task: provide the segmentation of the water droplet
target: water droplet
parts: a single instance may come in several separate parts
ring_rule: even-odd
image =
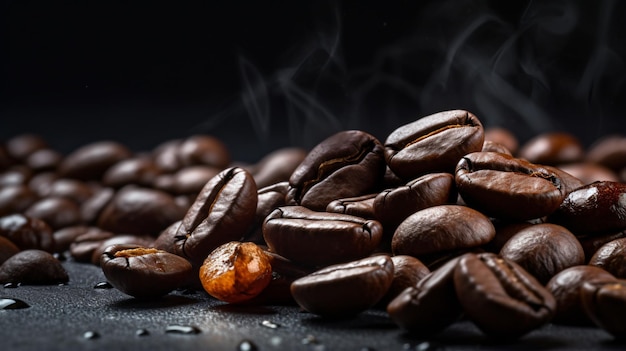
[[[141,336],[139,337],[148,336],[150,334],[148,330],[141,328],[143,329],[138,329],[135,333],[136,336]]]
[[[280,327],[281,326],[277,324],[268,320],[265,320],[261,322],[261,325],[268,328],[272,329],[276,329]]]
[[[87,331],[83,334],[83,338],[88,339],[97,339],[101,336],[100,335],[98,332],[93,331]]]
[[[279,336],[273,336],[270,340],[270,344],[275,347],[277,347],[281,345],[282,343],[282,338]]]
[[[20,285],[20,283],[8,282],[10,283],[5,283],[3,286],[3,287],[8,289],[13,288],[18,288]]]
[[[27,303],[21,300],[12,298],[0,298],[0,309],[2,310],[15,309],[22,309],[30,307]]]
[[[252,342],[248,340],[244,340],[239,343],[238,348],[239,351],[254,351],[258,350],[258,347]]]
[[[315,336],[311,335],[307,335],[306,337],[301,340],[301,343],[305,345],[312,344],[317,344],[318,342],[317,338]]]
[[[95,285],[94,288],[95,289],[112,289],[113,287],[109,282],[103,281],[105,282],[100,282]]]
[[[53,257],[54,257],[59,261],[63,262],[67,260],[66,256],[62,253],[60,253],[56,252],[58,253],[53,253]]]
[[[428,351],[435,350],[439,349],[439,346],[435,343],[425,342],[423,342],[415,346],[415,350],[418,351]]]
[[[185,334],[191,335],[192,334],[197,334],[201,332],[202,331],[198,328],[194,326],[171,325],[166,327],[166,333]]]

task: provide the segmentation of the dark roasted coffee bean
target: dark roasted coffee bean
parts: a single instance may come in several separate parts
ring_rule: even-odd
[[[560,132],[552,132],[538,135],[526,142],[519,151],[518,157],[526,160],[532,163],[546,165],[554,165],[577,162],[583,159],[585,153],[582,145],[576,137],[568,133]]]
[[[611,241],[605,244],[598,249],[589,261],[589,265],[602,268],[612,274],[616,277],[622,279],[626,279],[626,238],[620,238]]]
[[[520,337],[550,321],[556,312],[556,301],[549,291],[542,286],[535,278],[514,262],[500,257],[494,254],[466,254],[460,258],[454,273],[454,279],[457,295],[465,313],[485,334],[500,339],[508,339]]]
[[[32,154],[37,151],[48,147],[47,143],[41,136],[34,134],[22,134],[13,137],[6,141],[6,148],[7,152],[12,158],[17,160],[24,161]]]
[[[185,167],[177,171],[172,177],[171,191],[176,194],[192,194],[197,195],[207,183],[222,170],[216,167],[199,165],[197,166],[191,166]]]
[[[230,163],[230,153],[224,144],[218,139],[214,137],[206,135],[194,135],[182,141],[182,142],[178,147],[178,159],[183,167],[195,165],[205,165],[215,167],[219,169],[225,169]]]
[[[421,259],[424,263],[429,264],[433,257],[478,247],[487,243],[495,237],[495,228],[488,218],[479,212],[468,207],[453,205],[441,205],[419,211],[410,216],[399,225],[392,238],[392,250],[395,255],[409,255]]]
[[[390,302],[407,288],[416,286],[430,271],[420,260],[414,257],[405,255],[397,255],[391,257],[394,267],[394,274],[392,283],[384,297],[379,301],[378,305],[386,307]]]
[[[484,152],[496,152],[505,154],[510,155],[512,155],[511,151],[508,149],[503,145],[492,141],[486,140],[485,140],[482,147],[481,151]]]
[[[263,188],[257,191],[258,200],[255,217],[247,233],[243,239],[246,241],[251,241],[258,244],[265,244],[262,231],[262,226],[265,219],[271,212],[277,208],[285,205],[285,196],[289,188],[289,184],[286,180]]]
[[[586,313],[597,326],[604,329],[618,339],[622,339],[626,338],[626,325],[623,318],[626,314],[626,280],[617,280],[610,282],[587,282],[582,285],[580,292],[583,305]]]
[[[128,186],[119,190],[104,209],[102,211],[98,219],[98,226],[103,229],[116,233],[120,233],[157,236],[160,232],[172,223],[182,218],[184,214],[183,210],[177,206],[173,197],[169,194],[158,190],[138,187],[134,186]]]
[[[5,216],[0,218],[0,236],[4,236],[16,245],[20,250],[33,249],[38,249],[53,253],[54,245],[54,239],[52,235],[52,229],[43,221],[36,218],[32,218],[21,214]]]
[[[375,219],[374,210],[374,200],[378,194],[369,194],[350,198],[345,198],[334,200],[327,205],[326,212],[341,213],[355,216],[368,219]]]
[[[85,183],[81,181],[72,179],[58,179],[50,184],[47,193],[43,194],[43,196],[50,197],[63,197],[72,200],[79,205],[88,199],[93,195],[93,189]]]
[[[622,231],[620,232],[603,235],[599,235],[577,236],[578,239],[582,246],[585,253],[586,262],[590,262],[591,259],[594,255],[601,247],[610,242],[622,238],[626,238],[626,231]]]
[[[616,182],[620,181],[618,174],[612,170],[599,164],[590,163],[574,163],[562,165],[559,165],[559,168],[577,178],[585,185],[598,181],[609,181]]]
[[[69,249],[70,245],[80,236],[84,234],[90,230],[89,226],[81,225],[76,225],[62,228],[53,232],[54,243],[55,243],[54,247],[53,252],[58,253],[63,252]],[[100,230],[95,228],[91,228],[95,230]]]
[[[581,235],[590,234],[597,235],[617,232],[626,229],[626,188],[626,184],[614,182],[596,182],[579,188],[567,195],[558,209],[549,217],[549,221],[564,226],[577,235]]]
[[[586,156],[586,161],[604,166],[616,172],[626,167],[626,137],[619,135],[610,135],[597,140],[589,149]]]
[[[3,236],[0,235],[0,266],[4,262],[9,258],[19,252],[20,250],[14,243],[7,238]]]
[[[154,244],[154,238],[148,236],[126,235],[116,235],[108,239],[103,240],[98,247],[96,247],[92,254],[91,259],[91,263],[97,266],[99,266],[101,262],[101,257],[105,250],[109,247],[113,245],[133,245],[136,247],[151,248]]]
[[[354,197],[371,193],[380,183],[384,173],[385,165],[382,144],[373,136],[362,131],[352,130],[338,133],[326,139],[313,148],[289,178],[290,188],[286,198],[287,204],[304,206],[315,211],[324,211],[330,202],[337,199]]]
[[[561,181],[555,173],[551,172],[545,168],[504,154],[488,152],[477,152],[463,156],[456,168],[455,179],[458,191],[467,204],[489,216],[508,219],[525,220],[537,218],[548,215],[556,210],[563,200],[564,194],[561,188]]]
[[[79,262],[90,262],[94,251],[100,246],[102,242],[114,236],[114,234],[96,227],[89,227],[87,231],[76,238],[69,248],[69,252],[74,259]]]
[[[291,286],[292,295],[298,304],[307,311],[325,317],[348,317],[374,306],[386,293],[393,279],[393,263],[389,256],[378,255],[351,262],[329,266],[294,281]]]
[[[569,267],[585,264],[585,258],[583,248],[575,236],[565,228],[556,224],[544,223],[530,226],[521,230],[507,241],[500,251],[500,256],[516,263],[522,267],[536,278],[540,283],[545,284],[555,275],[559,272]]]
[[[24,214],[32,218],[37,218],[42,220],[45,222],[54,230],[70,226],[76,225],[81,223],[81,219],[80,208],[75,201],[62,197],[49,197],[41,199],[34,203],[27,209],[25,210]]]
[[[8,186],[0,187],[0,216],[10,215],[16,213],[21,213],[38,200],[38,195],[28,187],[25,185],[12,185]]]
[[[560,179],[561,191],[565,197],[571,192],[585,185],[585,183],[581,180],[560,168],[551,166],[542,166],[550,172],[556,175],[556,177]]]
[[[490,127],[485,129],[484,136],[484,140],[494,142],[498,144],[503,145],[506,149],[510,151],[512,155],[516,155],[518,151],[519,144],[517,139],[513,133],[507,129],[500,127]]]
[[[55,180],[59,178],[58,174],[54,172],[42,172],[35,175],[30,179],[28,183],[28,187],[35,192],[38,196],[42,197],[49,193],[49,189]]]
[[[104,186],[115,188],[121,188],[127,185],[135,185],[147,187],[151,187],[154,183],[155,178],[163,172],[150,157],[135,157],[119,161],[112,166],[103,174],[102,182]]]
[[[222,171],[207,183],[185,215],[174,237],[174,253],[189,259],[195,267],[200,267],[208,254],[220,245],[241,239],[248,229],[254,218],[257,204],[257,188],[251,175],[241,168],[233,167]]]
[[[456,164],[465,154],[482,150],[484,138],[484,131],[481,123],[475,115],[467,111],[461,110],[453,110],[438,113],[421,118],[411,123],[399,127],[388,136],[385,142],[385,158],[390,169],[401,178],[408,180],[416,178],[427,173],[438,172],[453,172]]]
[[[58,171],[62,177],[73,178],[84,180],[100,180],[105,172],[112,166],[120,161],[128,158],[132,155],[131,151],[122,144],[112,141],[98,141],[82,146],[66,156],[59,166]]]
[[[37,172],[53,171],[57,169],[63,158],[63,156],[58,152],[54,150],[50,149],[41,149],[36,151],[29,155],[25,162],[26,165],[34,171]]]
[[[156,249],[139,247],[129,248],[129,245],[113,245],[104,250],[101,256],[100,266],[107,280],[116,288],[124,293],[137,298],[152,298],[164,295],[179,287],[188,280],[192,270],[192,266],[186,259],[170,253]]]
[[[570,325],[590,325],[592,322],[585,312],[582,303],[580,288],[585,282],[609,282],[617,279],[611,274],[600,268],[587,265],[581,265],[568,268],[558,273],[546,284],[546,288],[552,293],[557,303],[557,310],[553,320],[554,323]]]
[[[456,257],[426,276],[414,286],[407,288],[391,301],[387,307],[387,311],[392,321],[402,328],[418,336],[425,336],[429,337],[440,332],[460,318],[463,312],[455,291],[454,272],[460,257]]]
[[[263,225],[263,235],[270,250],[295,262],[312,266],[334,264],[363,258],[373,252],[382,239],[382,226],[378,221],[365,219],[354,216],[334,213],[316,212],[301,206],[285,206],[274,210],[266,219]]]
[[[112,200],[115,194],[115,190],[111,188],[102,188],[95,191],[93,195],[82,204],[80,209],[82,222],[86,224],[95,224],[100,216],[102,212]]]
[[[254,167],[253,176],[258,188],[262,188],[279,182],[288,181],[291,175],[305,158],[308,152],[300,148],[282,148],[268,154],[259,161]]]
[[[43,285],[63,283],[68,282],[69,278],[67,273],[58,260],[49,253],[41,250],[30,249],[24,250],[12,256],[3,263],[0,267],[0,283],[6,283],[10,282],[31,285]]]
[[[454,188],[454,176],[448,173],[434,173],[420,177],[409,182],[405,185],[396,188],[383,191],[378,194],[374,202],[374,208],[375,218],[385,225],[385,227],[395,228],[410,215],[420,210],[427,208],[452,202],[452,199],[456,197],[456,192]]]
[[[21,165],[15,165],[0,174],[0,187],[10,186],[17,185],[26,185],[30,180],[34,173],[28,167]]]
[[[496,234],[493,240],[486,244],[483,248],[488,252],[499,253],[508,240],[520,231],[534,224],[530,222],[513,222],[493,220],[492,222],[496,230]]]
[[[294,304],[295,302],[291,293],[290,286],[295,280],[305,276],[313,272],[314,270],[295,263],[273,252],[265,251],[265,253],[269,259],[272,270],[272,277],[267,287],[257,296],[250,302],[256,302],[262,304]]]

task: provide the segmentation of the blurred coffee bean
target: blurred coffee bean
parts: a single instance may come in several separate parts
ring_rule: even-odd
[[[620,231],[620,232],[608,234],[597,235],[593,235],[577,236],[578,239],[582,246],[585,253],[586,262],[589,262],[595,253],[604,245],[614,240],[626,237],[626,231]]]
[[[16,213],[21,213],[38,200],[37,194],[28,187],[24,185],[12,185],[8,186],[0,187],[0,216],[10,215]]]
[[[588,162],[584,163],[581,162],[569,164],[559,165],[559,168],[577,178],[585,185],[598,181],[611,181],[616,182],[620,181],[618,175],[612,170],[602,165]]]
[[[100,229],[94,227],[90,227],[83,225],[75,225],[62,228],[57,230],[52,233],[54,240],[55,245],[52,252],[57,253],[61,253],[69,249],[70,245],[80,236],[86,233],[90,230],[96,230],[100,231]]]
[[[553,320],[553,323],[569,325],[591,325],[592,322],[585,312],[582,302],[581,293],[581,288],[584,283],[589,282],[611,282],[617,280],[613,275],[598,267],[583,265],[568,268],[556,274],[545,286],[552,294],[557,302],[557,310]]]
[[[80,207],[72,200],[62,197],[47,197],[39,200],[32,204],[29,208],[25,210],[24,214],[30,217],[40,219],[45,222],[54,230],[69,226],[75,225],[81,223]]]
[[[0,265],[2,265],[6,260],[20,251],[20,249],[11,241],[6,237],[1,235],[0,236]]]
[[[31,169],[23,165],[14,165],[9,168],[0,174],[0,187],[15,185],[27,185],[33,175],[33,173]]]
[[[16,283],[26,285],[46,285],[64,283],[68,282],[69,278],[67,273],[59,261],[51,254],[45,251],[33,249],[29,249],[20,252],[12,256],[3,263],[0,267],[0,283]]]
[[[171,139],[173,140],[168,140],[156,146],[152,152],[151,155],[155,163],[162,172],[168,173],[172,173],[183,167],[178,157],[178,149],[183,140],[179,139]]]
[[[467,204],[489,216],[508,219],[525,220],[537,218],[548,215],[556,210],[563,200],[564,195],[562,190],[561,181],[556,174],[543,167],[504,154],[488,152],[476,152],[464,156],[457,165],[455,179],[458,191]]]
[[[553,173],[560,181],[560,186],[562,194],[566,196],[571,192],[581,187],[586,184],[580,179],[565,171],[561,167],[549,166],[541,166],[549,172]]]
[[[454,272],[454,279],[457,296],[467,317],[477,325],[481,331],[492,337],[504,340],[520,337],[549,322],[556,312],[556,302],[552,294],[531,275],[514,262],[490,253],[478,255],[466,254],[460,258]]]
[[[47,143],[41,136],[34,134],[21,134],[11,138],[6,141],[6,149],[8,154],[14,159],[21,161],[25,161],[30,155],[39,150],[44,149],[48,147]]]
[[[626,279],[626,238],[620,238],[611,241],[605,244],[596,251],[589,261],[589,265],[599,267],[607,271],[616,277],[622,279]]]
[[[599,164],[612,170],[617,172],[626,166],[626,137],[619,135],[608,135],[596,141],[589,149],[586,156],[586,160],[592,163]]]
[[[220,169],[215,167],[199,165],[197,166],[191,166],[185,167],[177,171],[173,176],[173,182],[171,187],[171,191],[176,194],[192,194],[197,195],[209,181],[219,173],[220,173]]]
[[[260,294],[250,301],[250,303],[281,305],[287,304],[292,305],[296,304],[291,293],[291,284],[296,280],[313,272],[312,269],[299,265],[275,253],[268,251],[264,251],[269,260],[272,270],[272,276],[269,283]]]
[[[331,201],[328,205],[326,209],[327,212],[337,213],[341,213],[355,216],[368,219],[375,219],[374,210],[374,200],[378,194],[369,194],[350,198],[344,198]]]
[[[382,239],[382,226],[378,221],[365,219],[358,217],[336,213],[316,212],[301,206],[286,206],[275,209],[265,220],[263,226],[263,232],[264,238],[270,250],[294,262],[310,266],[320,266],[360,259],[372,253]]]
[[[315,146],[293,173],[289,179],[290,187],[286,200],[287,204],[304,206],[315,211],[324,211],[329,202],[337,199],[354,197],[371,193],[380,183],[384,173],[385,165],[382,145],[376,138],[369,134],[361,131],[352,130],[337,133],[326,139]]]
[[[54,246],[54,240],[50,226],[40,219],[34,218],[21,214],[8,215],[0,218],[0,236],[5,237],[15,244],[20,250],[35,249],[43,250],[49,252],[53,252]]]
[[[463,110],[452,110],[438,113],[423,117],[411,123],[399,127],[388,136],[385,142],[385,159],[390,169],[403,179],[410,180],[431,172],[445,172],[452,173],[457,163],[464,155],[481,150],[484,142],[484,132],[482,124],[474,114]]]
[[[512,155],[511,151],[503,145],[489,140],[485,140],[482,147],[481,152],[496,152],[505,154],[513,156]]]
[[[28,182],[28,187],[36,193],[39,197],[43,197],[51,191],[49,190],[54,181],[58,179],[58,175],[54,172],[42,172],[34,175]]]
[[[587,282],[582,285],[581,290],[581,296],[584,308],[587,314],[597,326],[605,330],[618,339],[623,340],[626,336],[626,323],[624,323],[624,317],[626,314],[626,280],[617,280],[612,282]]]
[[[72,257],[78,262],[90,262],[94,251],[106,240],[115,236],[113,232],[105,231],[96,227],[89,227],[87,231],[75,238],[73,242],[70,245],[69,250]]]
[[[102,229],[116,233],[120,233],[156,236],[165,228],[172,223],[182,218],[185,215],[181,208],[177,206],[172,196],[164,192],[157,190],[132,186],[126,186],[118,191],[107,205],[102,211],[98,219],[98,226]]]
[[[93,191],[92,188],[82,181],[73,179],[68,179],[60,178],[62,179],[57,179],[51,183],[46,194],[42,195],[48,197],[63,197],[74,201],[79,206],[93,195]]]
[[[307,311],[321,316],[335,318],[348,317],[363,311],[375,305],[385,294],[391,285],[393,278],[394,267],[390,257],[383,255],[377,255],[346,263],[329,266],[296,280],[291,284],[291,291],[294,298],[299,305]]]
[[[107,187],[118,188],[128,185],[137,185],[147,187],[153,186],[154,180],[162,171],[151,158],[145,157],[135,157],[119,161],[111,166],[104,174],[102,180],[103,185]]]
[[[219,169],[223,169],[229,166],[230,162],[230,154],[224,143],[212,136],[204,135],[194,135],[183,140],[179,146],[177,152],[181,166],[204,165],[215,167]]]
[[[504,146],[512,155],[516,155],[518,151],[519,142],[515,136],[510,130],[500,127],[489,127],[485,129],[484,136],[484,140],[493,142]]]
[[[48,171],[55,171],[61,162],[64,157],[59,152],[51,149],[41,149],[36,151],[29,155],[27,159],[25,160],[25,164],[34,171],[38,173]]]
[[[407,288],[414,287],[426,276],[430,273],[430,271],[427,266],[423,264],[420,260],[414,257],[406,255],[398,255],[390,257],[393,263],[394,269],[393,279],[391,284],[384,297],[380,300],[378,304],[386,308],[389,303]]]
[[[568,133],[560,132],[550,132],[541,134],[534,137],[526,142],[519,151],[518,157],[526,160],[532,163],[546,165],[556,165],[581,161],[585,155],[584,148],[578,139],[574,136]]]
[[[101,180],[105,172],[112,166],[120,161],[131,157],[132,153],[126,146],[114,141],[96,141],[78,148],[66,156],[61,163],[58,170],[61,177],[72,178],[83,180]]]
[[[95,224],[106,206],[111,202],[115,194],[115,190],[111,188],[101,188],[101,189],[94,191],[93,195],[88,199],[83,202],[80,209],[80,213],[82,222],[86,224]]]
[[[300,148],[281,148],[268,154],[255,164],[253,176],[258,188],[262,188],[270,185],[284,181],[288,181],[291,175],[305,158],[308,152]]]
[[[585,264],[585,258],[583,248],[577,239],[570,231],[563,227],[555,224],[546,223],[533,225],[521,230],[505,243],[500,252],[500,256],[518,264],[537,279],[541,284],[545,284],[555,275],[559,272],[569,267]]]

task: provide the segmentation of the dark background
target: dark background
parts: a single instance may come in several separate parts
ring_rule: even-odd
[[[221,138],[231,149],[236,160],[253,161],[277,147],[289,145],[311,147],[329,135],[343,129],[363,129],[384,140],[387,134],[402,124],[441,110],[461,108],[474,112],[486,126],[503,126],[515,132],[522,142],[541,132],[561,130],[576,134],[586,146],[607,133],[626,133],[623,111],[626,107],[626,1],[480,1],[476,0],[408,1],[127,1],[96,0],[54,1],[4,0],[1,13],[0,141],[20,133],[33,132],[44,136],[56,150],[67,152],[88,142],[103,139],[118,140],[137,150],[148,150],[167,140],[203,132]]]

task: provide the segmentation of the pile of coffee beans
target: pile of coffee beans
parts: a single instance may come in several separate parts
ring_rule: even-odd
[[[422,117],[393,131],[383,142],[367,132],[356,130],[338,132],[309,150],[286,148],[273,152],[253,165],[234,162],[224,144],[214,136],[200,135],[166,141],[149,152],[136,153],[116,141],[95,141],[63,156],[37,135],[18,135],[0,144],[0,282],[7,285],[65,283],[69,278],[60,261],[66,259],[100,266],[110,285],[137,299],[156,299],[178,288],[199,289],[226,303],[269,304],[291,303],[323,318],[349,318],[371,308],[383,310],[400,328],[424,337],[435,335],[462,318],[472,321],[486,336],[507,340],[518,338],[548,323],[599,326],[618,338],[626,337],[626,151],[626,136],[607,136],[588,148],[568,133],[545,133],[520,145],[512,132],[497,128],[485,129],[477,116],[465,110],[453,110]]]

